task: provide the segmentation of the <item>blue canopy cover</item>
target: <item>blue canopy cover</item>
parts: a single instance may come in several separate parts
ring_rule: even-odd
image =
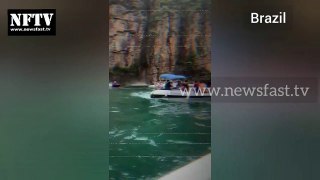
[[[168,74],[161,74],[160,77],[162,79],[169,80],[182,79],[186,79],[186,77],[182,75]]]

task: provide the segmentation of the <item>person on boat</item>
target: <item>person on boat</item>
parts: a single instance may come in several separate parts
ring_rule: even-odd
[[[161,89],[165,89],[165,87],[166,81],[162,81],[161,83],[160,81]]]
[[[206,84],[207,87],[211,87],[211,80],[209,81],[207,81]]]
[[[197,81],[194,82],[194,87],[197,93],[199,90],[199,82]]]
[[[171,90],[171,83],[168,79],[165,84],[165,85],[164,89],[167,90]]]
[[[177,84],[178,84],[176,80],[175,79],[172,83],[172,89],[176,89],[177,88]]]
[[[177,82],[176,88],[178,89],[182,87],[182,84],[180,80]]]
[[[206,83],[202,82],[199,82],[199,89],[202,91],[207,92],[207,87]]]
[[[186,89],[189,90],[189,88],[188,81],[186,79],[182,84],[182,90]]]

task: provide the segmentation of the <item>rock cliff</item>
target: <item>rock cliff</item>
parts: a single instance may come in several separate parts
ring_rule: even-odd
[[[210,48],[211,36],[210,14],[209,13],[210,1],[202,0],[109,0],[109,69],[111,78],[123,81],[123,75],[132,79],[144,81],[148,83],[157,80],[161,73],[180,73],[193,76],[200,76],[204,78],[210,78],[211,60]]]

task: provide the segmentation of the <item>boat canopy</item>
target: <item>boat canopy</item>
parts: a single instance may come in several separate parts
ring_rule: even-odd
[[[161,79],[170,80],[182,79],[186,79],[187,77],[182,75],[168,74],[161,74],[160,77]]]

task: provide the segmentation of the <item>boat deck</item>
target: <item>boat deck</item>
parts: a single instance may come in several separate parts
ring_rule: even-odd
[[[159,180],[174,180],[178,179],[189,180],[210,180],[211,178],[211,154],[208,154],[196,160],[172,172],[160,178]]]

